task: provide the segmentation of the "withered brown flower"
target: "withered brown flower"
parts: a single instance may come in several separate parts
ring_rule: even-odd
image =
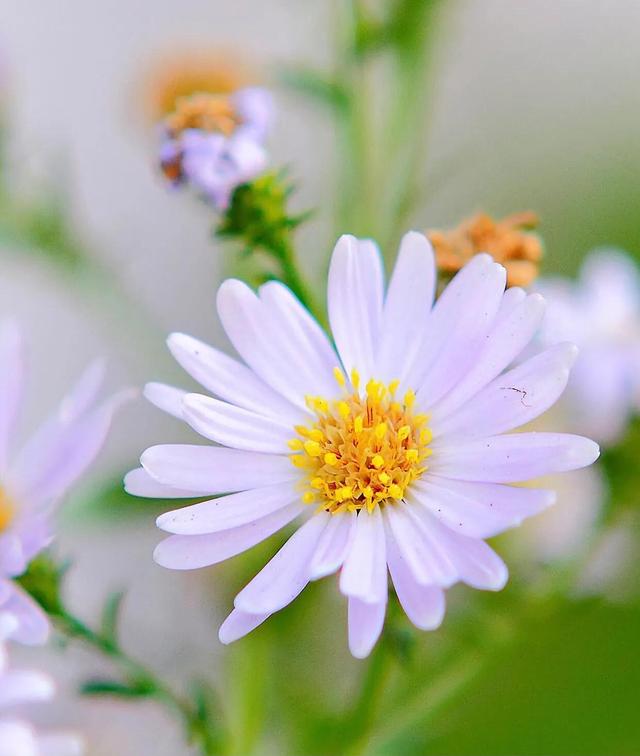
[[[540,262],[543,255],[543,246],[540,237],[530,231],[538,225],[537,215],[529,210],[497,220],[484,213],[479,213],[467,219],[455,228],[445,231],[435,229],[425,231],[433,246],[439,271],[449,278],[466,264],[473,255],[483,252],[490,254],[495,260],[505,266],[507,273],[507,286],[530,286],[538,275]]]

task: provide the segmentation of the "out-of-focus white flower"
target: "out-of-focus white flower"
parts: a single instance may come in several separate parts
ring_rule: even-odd
[[[262,87],[248,87],[229,94],[198,93],[178,100],[176,111],[164,120],[160,159],[164,174],[173,184],[188,183],[220,209],[226,209],[233,191],[237,186],[254,178],[265,170],[269,159],[264,145],[273,117],[273,105],[270,93]]]
[[[554,278],[539,281],[538,288],[547,301],[547,312],[540,334],[541,344],[548,346],[566,340],[576,343],[580,351],[565,397],[569,410],[567,420],[573,429],[583,432],[605,444],[612,444],[621,437],[633,412],[640,406],[640,279],[636,265],[626,254],[616,251],[604,250],[591,253],[585,261],[578,281]]]
[[[550,563],[569,560],[588,546],[601,513],[606,491],[602,473],[597,465],[534,481],[536,485],[554,489],[557,497],[555,505],[542,513],[538,517],[530,519],[519,529],[510,535],[510,539],[519,555],[537,562]]]
[[[127,489],[136,495],[178,498],[229,494],[160,516],[158,526],[173,534],[156,548],[155,559],[167,568],[190,569],[212,565],[248,549],[301,516],[306,520],[262,571],[235,597],[235,608],[219,631],[224,643],[240,638],[295,599],[308,582],[340,571],[340,589],[348,599],[349,646],[357,658],[369,654],[382,629],[387,603],[387,568],[402,606],[413,623],[424,630],[438,627],[444,615],[444,589],[459,581],[480,589],[501,590],[507,579],[507,566],[484,541],[547,507],[554,499],[552,491],[507,485],[545,474],[575,469],[593,463],[599,448],[586,438],[559,433],[507,433],[546,411],[563,392],[576,351],[571,344],[557,345],[508,370],[538,329],[544,310],[543,298],[514,287],[505,292],[506,270],[487,255],[475,255],[433,305],[436,275],[432,249],[423,234],[406,235],[386,294],[380,253],[374,243],[345,236],[336,245],[329,274],[328,313],[336,347],[286,287],[274,281],[263,285],[257,295],[238,280],[225,281],[218,294],[218,313],[229,338],[246,365],[186,335],[173,334],[168,346],[182,366],[219,400],[154,383],[146,387],[147,398],[220,446],[163,445],[145,450],[140,467],[127,475]]]
[[[78,756],[83,753],[82,739],[72,733],[38,733],[29,722],[15,716],[10,710],[17,705],[50,700],[55,692],[54,684],[48,676],[38,671],[26,670],[14,670],[9,667],[4,641],[18,630],[18,621],[12,614],[0,614],[0,756]]]
[[[92,364],[53,414],[47,419],[15,454],[11,454],[11,440],[21,403],[24,384],[24,365],[21,333],[14,322],[4,322],[0,327],[0,612],[16,617],[17,623],[10,637],[26,644],[37,644],[45,642],[50,624],[41,609],[12,579],[24,573],[30,561],[52,541],[52,517],[58,504],[69,489],[93,461],[103,445],[115,410],[126,394],[120,394],[97,406],[94,401],[102,382],[104,369],[101,361]]]

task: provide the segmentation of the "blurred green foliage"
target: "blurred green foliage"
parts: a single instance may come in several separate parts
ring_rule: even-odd
[[[553,612],[522,628],[514,641],[490,659],[485,669],[460,697],[442,710],[436,720],[417,721],[412,729],[370,753],[415,755],[432,754],[487,754],[493,756],[551,754],[611,754],[631,756],[640,749],[640,720],[638,713],[640,682],[640,657],[636,651],[640,628],[640,606],[609,606],[597,600],[558,603]],[[425,712],[429,711],[429,700],[425,698]]]

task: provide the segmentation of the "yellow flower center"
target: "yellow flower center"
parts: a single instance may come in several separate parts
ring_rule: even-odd
[[[177,100],[174,112],[165,119],[165,124],[171,136],[176,136],[186,129],[197,129],[213,133],[219,133],[228,136],[232,134],[240,122],[240,119],[229,96],[225,94],[196,93],[189,96],[181,97]]]
[[[14,508],[12,503],[4,489],[0,485],[0,533],[7,529],[13,520]]]
[[[427,425],[428,415],[414,413],[415,393],[409,390],[400,401],[396,396],[398,380],[387,385],[374,380],[369,381],[363,396],[359,392],[359,376],[354,370],[350,379],[354,390],[347,389],[344,375],[337,367],[334,372],[339,383],[344,389],[344,397],[332,401],[321,397],[306,397],[307,404],[317,417],[310,425],[294,427],[297,435],[288,444],[294,452],[290,458],[293,464],[305,472],[303,501],[310,504],[315,503],[327,512],[356,511],[366,507],[370,511],[379,505],[402,499],[408,486],[426,470],[425,460],[432,452],[428,447],[433,436]]]

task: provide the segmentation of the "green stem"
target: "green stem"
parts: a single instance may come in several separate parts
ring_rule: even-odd
[[[301,273],[300,268],[291,239],[287,236],[272,252],[279,263],[282,271],[282,280],[322,325],[326,324],[326,317],[315,295]]]
[[[403,17],[406,33],[397,40],[394,49],[397,69],[395,98],[387,128],[388,143],[384,153],[391,156],[392,161],[387,179],[390,190],[384,205],[385,217],[384,222],[385,232],[382,236],[383,249],[391,254],[400,234],[405,228],[409,216],[416,204],[419,172],[425,163],[429,118],[433,101],[434,78],[433,74],[434,42],[437,29],[437,15],[443,0],[405,0]]]
[[[428,685],[413,692],[394,709],[394,716],[387,719],[374,735],[376,750],[386,752],[393,747],[394,741],[419,723],[421,727],[435,719],[439,713],[470,685],[495,658],[518,640],[520,626],[530,623],[532,614],[551,610],[569,591],[584,568],[592,551],[593,543],[588,543],[583,552],[562,569],[555,568],[538,582],[533,584],[516,612],[505,621],[493,626],[483,635],[481,644],[467,650],[463,653],[450,658],[441,665]]]
[[[346,105],[339,113],[337,125],[339,148],[337,154],[337,208],[333,242],[340,234],[351,233],[362,236],[375,235],[374,221],[375,183],[371,165],[370,122],[369,84],[365,61],[356,52],[358,19],[361,14],[360,3],[356,0],[346,2],[338,1],[337,8],[338,49],[335,77],[340,81],[347,96]]]
[[[389,678],[391,657],[388,643],[383,635],[370,658],[362,678],[360,692],[356,702],[349,715],[348,725],[349,741],[343,752],[345,756],[358,756],[366,752],[370,740],[372,728],[376,721],[386,684]]]
[[[386,750],[398,736],[414,727],[418,721],[422,726],[427,721],[432,721],[436,715],[477,677],[490,657],[490,654],[481,654],[479,650],[474,649],[446,667],[427,687],[421,689],[400,707],[396,707],[394,714],[383,727],[375,733],[376,750]]]
[[[96,651],[112,660],[128,680],[135,684],[142,697],[153,699],[164,705],[172,714],[180,719],[190,740],[198,733],[198,746],[203,756],[214,756],[218,751],[211,737],[199,727],[200,719],[197,711],[187,699],[183,698],[174,691],[151,670],[125,653],[113,640],[95,631],[78,618],[64,609],[53,617],[59,631],[68,638],[79,640]]]

